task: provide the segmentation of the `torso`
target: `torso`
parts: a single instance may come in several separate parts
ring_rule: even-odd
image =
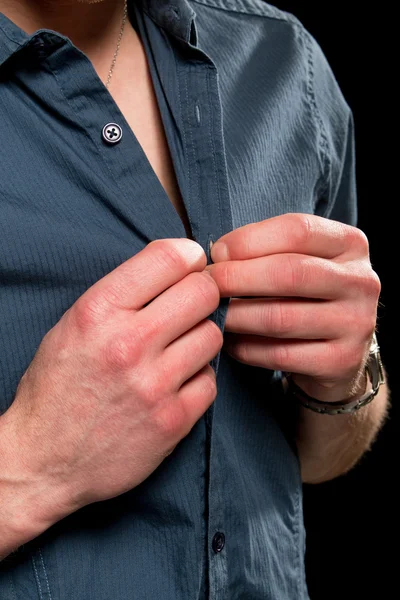
[[[134,29],[127,26],[110,84],[108,89],[135,135],[166,193],[184,224],[187,236],[192,239],[192,235],[187,215],[180,192],[170,154],[153,86],[144,48]],[[92,62],[104,83],[107,78],[108,70],[104,71],[104,63],[98,68],[93,60]],[[128,81],[132,85],[127,85]]]

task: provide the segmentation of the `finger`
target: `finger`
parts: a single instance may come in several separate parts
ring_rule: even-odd
[[[331,300],[350,293],[349,280],[349,274],[342,265],[324,259],[298,254],[280,254],[241,261],[231,261],[214,264],[207,269],[217,283],[221,297],[260,296],[279,296],[313,298]],[[352,274],[352,285],[356,284],[357,274]]]
[[[213,313],[219,305],[220,298],[218,288],[214,281],[206,271],[199,273],[192,273],[165,291],[135,315],[135,329],[141,333],[141,337],[145,339],[150,351],[157,353]]]
[[[179,389],[185,382],[202,369],[216,356],[221,349],[223,344],[223,336],[221,331],[215,323],[209,320],[205,320],[183,335],[176,340],[166,348],[162,357],[160,367],[171,382],[172,389]]]
[[[204,251],[198,243],[185,238],[180,239],[167,239],[154,241],[148,245],[140,252],[120,265],[89,288],[82,297],[87,296],[99,298],[103,298],[107,310],[110,306],[120,309],[139,309],[161,293],[193,271],[200,271],[204,269],[207,261]]]
[[[298,299],[294,300],[282,298],[259,298],[245,299],[233,298],[229,305],[225,326],[226,332],[288,339],[292,338],[307,339],[335,339],[347,335],[359,325],[360,314],[348,306],[344,307],[342,303],[335,302],[304,299]]]
[[[339,364],[334,344],[323,341],[307,340],[286,340],[247,335],[227,334],[224,347],[231,356],[240,362],[250,365],[274,370],[290,372],[315,377],[331,377],[332,373],[338,368]]]
[[[314,215],[294,213],[282,215],[259,222],[246,225],[235,230],[223,236],[214,243],[211,252],[213,263],[230,260],[241,260],[282,253],[294,253],[310,255],[328,259],[332,259],[349,252],[357,255],[368,254],[368,240],[361,230],[345,224]]]
[[[178,393],[176,404],[178,410],[186,415],[186,421],[190,424],[190,428],[200,419],[216,398],[217,393],[216,376],[214,371],[210,365],[207,365],[182,386]]]

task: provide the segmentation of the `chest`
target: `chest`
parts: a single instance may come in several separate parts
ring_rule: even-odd
[[[0,337],[9,349],[2,371],[9,373],[8,355],[19,356],[20,360],[1,395],[5,404],[12,398],[17,383],[43,336],[88,287],[143,248],[151,240],[192,234],[206,251],[210,243],[231,229],[287,211],[312,212],[319,168],[313,143],[304,137],[306,118],[294,103],[283,111],[281,98],[272,103],[268,84],[253,85],[251,102],[243,93],[240,78],[221,68],[219,82],[214,72],[181,62],[176,72],[164,72],[167,102],[174,109],[171,120],[176,126],[167,143],[146,60],[139,54],[137,60],[123,54],[113,75],[108,94],[94,73],[89,61],[67,43],[50,56],[42,68],[23,63],[0,87],[0,113],[2,125],[2,145],[0,151],[0,239],[3,250],[0,254],[0,316]],[[123,136],[120,143],[113,145],[105,143],[100,132],[109,121],[123,125]],[[176,180],[177,173],[190,220],[189,226]],[[180,100],[174,101],[174,91],[180,89]],[[169,146],[177,168],[173,170]],[[182,228],[176,213],[187,226]],[[254,76],[247,83],[246,89],[251,87]]]
[[[193,238],[187,214],[179,187],[166,137],[160,112],[145,51],[140,41],[137,37],[127,48],[120,58],[120,62],[110,85],[109,91],[139,143],[148,161],[155,176],[164,190],[183,223],[188,237]]]

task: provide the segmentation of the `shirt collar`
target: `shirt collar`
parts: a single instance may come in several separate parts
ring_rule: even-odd
[[[141,5],[144,11],[162,28],[174,36],[187,42],[191,41],[190,40],[192,24],[196,14],[189,4],[187,0],[137,0]]]
[[[192,31],[192,27],[193,21],[196,15],[187,0],[127,0],[130,6],[137,2],[141,5],[143,11],[147,13],[154,22],[173,36],[186,42],[190,42]],[[29,35],[1,12],[0,13],[0,67],[13,55],[24,46],[30,45],[35,38],[42,37],[46,44],[50,42],[56,36],[59,40],[67,40],[67,38],[49,29],[41,29]]]

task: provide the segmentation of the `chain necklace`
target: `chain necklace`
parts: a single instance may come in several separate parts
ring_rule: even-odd
[[[113,72],[116,61],[118,54],[122,38],[124,31],[127,15],[127,0],[125,0],[124,3],[124,10],[121,29],[119,35],[117,46],[111,65],[106,84],[106,88],[108,88]]]

